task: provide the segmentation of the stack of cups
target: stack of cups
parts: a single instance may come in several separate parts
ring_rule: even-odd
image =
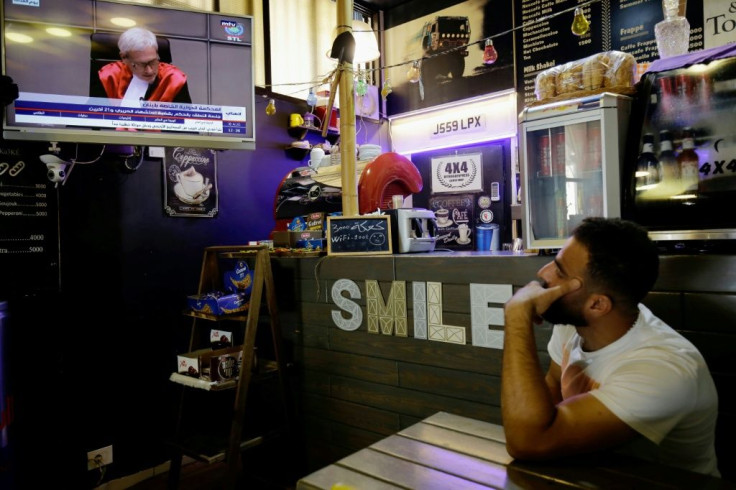
[[[358,151],[358,160],[364,161],[365,160],[373,160],[381,154],[381,149],[380,145],[370,144],[364,144],[359,146]]]
[[[333,145],[330,155],[331,163],[331,165],[340,165],[341,163],[341,159],[340,150],[338,146],[337,145]]]

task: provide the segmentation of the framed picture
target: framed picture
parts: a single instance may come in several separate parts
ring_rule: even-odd
[[[215,151],[210,149],[171,147],[166,147],[163,162],[164,192],[164,209],[169,216],[176,217],[214,217],[218,211],[217,172],[217,163]]]
[[[432,183],[431,190],[433,194],[444,193],[453,193],[473,191],[483,191],[483,178],[482,153],[463,153],[443,156],[431,159]]]

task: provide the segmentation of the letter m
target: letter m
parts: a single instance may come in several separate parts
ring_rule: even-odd
[[[395,327],[396,332],[395,336],[408,337],[407,323],[406,290],[405,281],[393,281],[392,283],[388,301],[384,303],[383,297],[377,280],[366,280],[367,332],[377,334],[392,335]]]

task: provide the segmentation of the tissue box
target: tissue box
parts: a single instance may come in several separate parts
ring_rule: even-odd
[[[177,373],[197,378],[213,381],[225,381],[236,378],[239,374],[242,363],[242,346],[236,346],[215,350],[207,348],[183,354],[177,355]]]
[[[247,310],[248,306],[248,297],[244,292],[233,293],[212,292],[201,295],[192,295],[187,297],[187,305],[192,311],[216,315],[231,314]]]

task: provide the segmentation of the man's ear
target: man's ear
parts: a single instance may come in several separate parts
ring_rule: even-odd
[[[586,303],[586,308],[589,314],[598,317],[606,316],[613,308],[613,303],[610,297],[604,294],[599,294],[591,294]]]

